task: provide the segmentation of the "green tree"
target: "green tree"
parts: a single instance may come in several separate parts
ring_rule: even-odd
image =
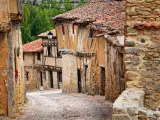
[[[51,18],[59,14],[61,14],[70,10],[74,8],[74,4],[70,1],[72,0],[60,0],[59,4],[57,1],[58,0],[48,0],[46,3],[46,0],[43,0],[41,5],[39,6],[37,6],[36,2],[38,1],[34,0],[34,4],[33,5],[25,4],[23,5],[23,9],[24,15],[23,13],[24,18],[22,24],[21,23],[22,39],[23,43],[26,43],[35,40],[40,33],[47,31],[53,28],[53,24],[51,20]],[[64,6],[64,9],[62,9],[62,6]],[[78,4],[80,5],[84,4],[82,3],[83,4]]]

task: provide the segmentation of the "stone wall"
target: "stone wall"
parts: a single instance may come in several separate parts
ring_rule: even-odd
[[[14,94],[14,98],[12,102],[10,104],[10,100],[12,96],[9,95],[8,100],[8,106],[11,106],[13,101],[14,105],[14,106],[13,110],[9,111],[11,109],[8,109],[9,112],[12,117],[12,113],[14,117],[14,113],[16,114],[20,112],[19,109],[19,107],[23,104],[24,104],[24,73],[23,55],[22,46],[22,41],[21,37],[20,24],[14,24],[12,27],[11,33],[10,34],[12,35],[11,39],[8,39],[12,41],[11,44],[12,42],[12,50],[8,52],[10,52],[9,56],[11,56],[13,55],[13,64],[8,64],[8,68],[9,70],[11,70],[10,68],[14,67],[13,68],[13,79],[11,75],[10,77],[9,75],[9,79],[7,80],[11,81],[13,80]],[[8,85],[8,93],[12,93],[12,91],[13,89],[9,89],[13,87],[10,87]],[[10,86],[12,82],[8,82],[8,83]],[[9,59],[8,62],[8,63],[10,62],[12,63]],[[13,52],[14,54],[12,54]]]
[[[37,88],[37,82],[38,82],[36,78],[37,74],[37,72],[31,67],[25,67],[25,82],[26,90],[33,90]],[[26,79],[27,76],[26,75],[28,71],[28,81],[27,78]]]
[[[160,70],[160,23],[160,17],[159,19],[160,11],[160,1],[158,0],[125,0],[127,1],[126,5],[126,9],[127,21],[126,19],[127,29],[126,39],[125,46],[126,44],[125,51],[125,55],[126,77],[126,87],[128,88],[132,88],[134,87],[139,88],[143,88],[145,92],[145,106],[148,108],[155,109],[158,105],[160,98],[160,76],[159,78]]]
[[[7,75],[8,77],[7,68],[7,63],[6,63],[8,56],[8,47],[7,34],[5,33],[2,34],[1,32],[0,37],[0,51],[3,51],[1,52],[0,52],[0,56],[3,56],[0,59],[0,67],[1,65],[0,70],[0,115],[6,115],[7,113],[7,85],[6,87],[7,83]]]
[[[153,111],[145,108],[144,105],[144,100],[145,92],[143,90],[135,88],[131,88],[124,91],[115,102],[113,105],[113,111],[112,120],[159,120],[160,118],[160,111]]]
[[[1,56],[0,60],[2,60],[0,63],[1,64],[0,73],[0,82],[1,80],[0,89],[0,115],[8,115],[9,117],[13,117],[19,112],[19,108],[24,102],[24,74],[23,57],[21,35],[20,28],[19,24],[12,24],[12,29],[6,33],[1,33],[1,39],[0,43],[1,49]]]
[[[64,54],[66,55],[62,55],[62,70],[63,84],[63,88],[62,86],[63,92],[77,93],[78,91],[78,84],[77,79],[78,81],[77,74],[77,63],[76,56],[68,54]]]
[[[114,36],[110,37],[112,36],[106,38],[105,47],[105,67],[106,69],[105,73],[106,77],[105,88],[105,92],[106,100],[113,101],[117,100],[116,99],[121,93],[124,89],[124,78],[123,61],[123,46],[119,46],[113,43],[111,43],[118,40]],[[111,42],[109,41],[113,41]]]

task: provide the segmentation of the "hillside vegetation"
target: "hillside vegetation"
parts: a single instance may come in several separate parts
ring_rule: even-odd
[[[23,44],[34,40],[37,39],[37,35],[38,35],[43,32],[47,31],[51,29],[53,29],[54,26],[52,20],[51,22],[51,18],[59,14],[66,12],[75,8],[75,4],[70,0],[66,0],[58,2],[56,2],[56,0],[51,1],[51,0],[48,2],[44,2],[43,4],[39,5],[27,4],[23,4],[23,21],[21,25],[22,35]],[[85,0],[81,1],[81,2],[77,4],[76,8],[77,7],[81,5],[84,4]]]

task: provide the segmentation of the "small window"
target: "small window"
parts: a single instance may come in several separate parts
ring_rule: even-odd
[[[57,57],[61,57],[61,55],[59,51],[58,50],[58,46],[57,49]]]
[[[65,31],[63,23],[62,25],[62,29],[63,35],[65,35]]]
[[[93,38],[93,36],[94,34],[92,30],[89,32],[89,38]]]
[[[44,78],[46,81],[46,72],[44,72]]]
[[[48,46],[48,56],[52,56],[52,47],[50,46]]]
[[[74,28],[74,23],[72,26],[73,35],[75,33]]]
[[[37,53],[37,60],[41,60],[41,54],[39,53]]]
[[[58,81],[61,82],[62,82],[62,72],[58,72]]]
[[[26,72],[26,81],[29,81],[29,72]]]

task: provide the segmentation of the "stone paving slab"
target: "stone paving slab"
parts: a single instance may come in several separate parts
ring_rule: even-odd
[[[37,91],[29,92],[27,93],[27,97],[29,101],[25,108],[25,110],[22,115],[18,118],[15,120],[111,120],[111,113],[112,103],[105,101],[105,97],[99,96],[89,96],[82,94],[70,94],[62,93],[62,91],[60,90],[49,90],[47,91]]]

